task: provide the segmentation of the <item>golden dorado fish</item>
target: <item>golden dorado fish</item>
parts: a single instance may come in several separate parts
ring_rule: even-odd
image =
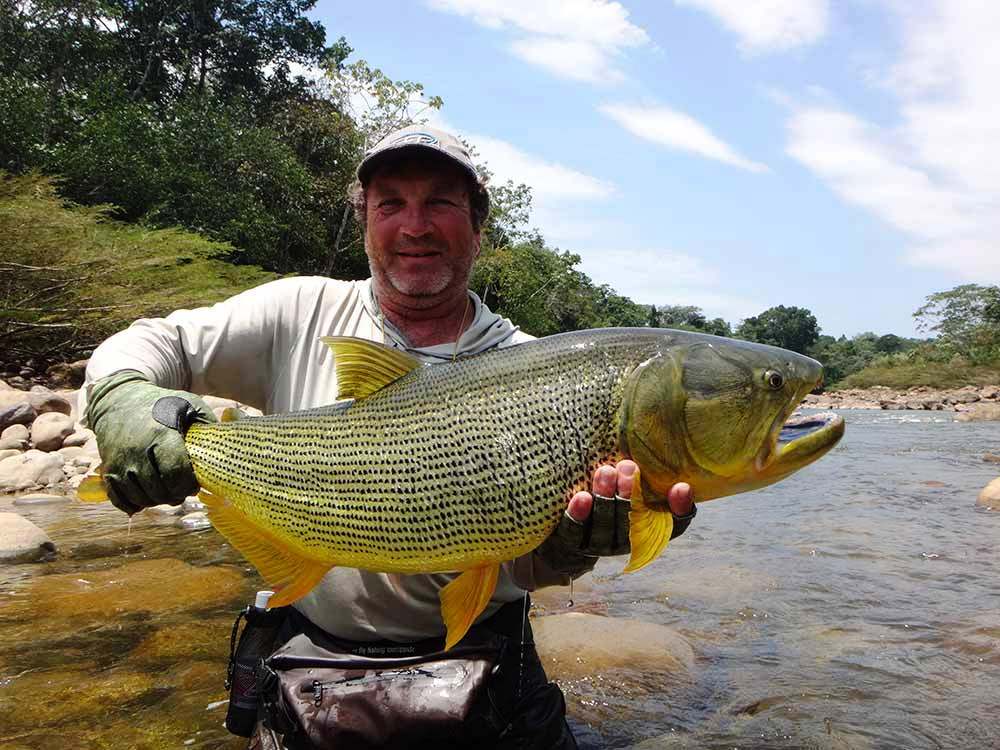
[[[640,466],[630,511],[631,572],[655,560],[670,539],[673,523],[665,498],[674,482],[689,482],[698,502],[758,488],[780,480],[823,455],[837,443],[845,427],[834,414],[786,423],[799,402],[822,380],[819,362],[775,347],[680,331],[644,328],[593,330],[557,335],[441,364],[425,365],[405,352],[353,337],[323,339],[334,353],[341,402],[293,413],[191,425],[184,438],[212,523],[277,589],[270,606],[286,605],[306,594],[334,565],[392,573],[462,572],[440,594],[447,649],[459,641],[493,595],[500,565],[532,550],[552,533],[574,492],[585,489],[598,465],[630,457]]]

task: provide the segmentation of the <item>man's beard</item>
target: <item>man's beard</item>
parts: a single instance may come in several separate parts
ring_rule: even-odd
[[[392,269],[387,270],[385,276],[392,287],[397,291],[411,297],[420,298],[437,296],[448,288],[455,277],[454,269],[449,266],[444,266],[432,274],[414,278],[412,274],[398,273]]]

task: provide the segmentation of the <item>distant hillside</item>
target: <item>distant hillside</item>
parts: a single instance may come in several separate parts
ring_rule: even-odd
[[[13,177],[0,172],[0,346],[4,359],[24,361],[33,357],[43,362],[64,361],[84,356],[99,342],[139,317],[165,314],[179,308],[210,304],[279,276],[254,266],[234,265],[222,259],[233,251],[228,244],[209,241],[191,232],[167,229],[154,230],[110,220],[104,208],[74,206],[58,197],[51,179],[33,174]]]

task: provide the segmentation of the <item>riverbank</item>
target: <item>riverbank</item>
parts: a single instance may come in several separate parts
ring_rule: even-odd
[[[831,391],[807,396],[803,404],[809,408],[827,409],[861,409],[950,411],[959,413],[956,419],[960,421],[1000,420],[1000,385],[970,386],[944,390],[922,386],[901,390],[878,386]]]

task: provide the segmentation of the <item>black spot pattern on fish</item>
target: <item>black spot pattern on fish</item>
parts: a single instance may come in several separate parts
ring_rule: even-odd
[[[298,412],[195,427],[188,433],[187,446],[201,484],[311,556],[335,564],[391,572],[429,572],[462,569],[477,563],[509,560],[535,547],[552,531],[573,492],[585,488],[593,471],[602,461],[618,459],[618,413],[625,377],[662,347],[664,337],[633,329],[628,332],[567,334],[447,363],[421,367],[365,399],[350,405],[339,404]]]

